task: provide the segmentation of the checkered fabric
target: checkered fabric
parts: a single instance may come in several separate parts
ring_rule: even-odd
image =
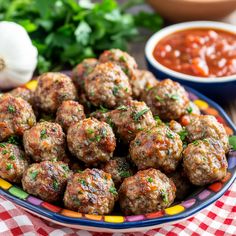
[[[190,236],[188,235],[196,236],[201,235],[205,236],[212,235],[223,235],[227,236],[236,235],[236,181],[227,192],[216,202],[204,210],[200,212],[193,217],[189,219],[176,224],[166,226],[145,232],[139,232],[122,234],[120,233],[109,234],[89,232],[82,230],[76,230],[53,224],[32,215],[17,207],[12,203],[0,196],[0,236],[11,236],[9,235],[18,236],[18,235],[31,236],[39,235],[46,236],[71,236],[75,235],[84,236],[150,236],[158,235],[177,236],[179,235],[184,236]]]

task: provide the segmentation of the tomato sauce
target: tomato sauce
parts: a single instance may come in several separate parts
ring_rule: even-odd
[[[201,28],[195,28],[176,32],[167,36],[158,42],[153,52],[153,56],[158,62],[166,67],[175,71],[190,75],[202,77],[221,77],[236,74],[236,34],[221,30]]]

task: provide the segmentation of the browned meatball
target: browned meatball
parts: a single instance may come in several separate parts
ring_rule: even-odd
[[[120,185],[123,181],[126,178],[133,175],[133,172],[130,165],[126,159],[125,157],[115,157],[104,165],[102,169],[103,169],[104,172],[111,174],[111,176],[116,186],[119,187]]]
[[[182,168],[181,168],[176,171],[172,173],[169,175],[168,176],[174,183],[176,187],[176,199],[180,200],[184,200],[191,191],[192,185],[188,179]]]
[[[97,214],[102,215],[110,213],[113,209],[115,202],[117,199],[117,194],[116,189],[112,180],[110,174],[106,173],[101,170],[95,169],[87,169],[73,175],[71,179],[68,182],[64,197],[64,203],[67,208],[83,213],[90,214]]]
[[[84,86],[85,80],[88,76],[93,70],[97,64],[98,62],[99,61],[95,58],[87,58],[89,59],[85,59],[73,69],[72,75],[72,79],[74,83],[79,91],[79,93],[83,93],[85,90],[84,91]]]
[[[182,146],[182,142],[179,135],[174,132],[164,125],[158,125],[160,126],[155,126],[147,129],[138,133],[136,137],[130,144],[130,153],[132,161],[134,162],[139,169],[146,169],[151,167],[163,170],[166,173],[174,172],[178,164],[181,159],[181,153],[183,148]]]
[[[40,198],[45,201],[49,202],[53,202],[61,200],[63,196],[67,182],[68,178],[70,177],[72,173],[69,169],[68,165],[62,162],[44,161],[40,163],[35,163],[29,166],[29,167],[24,173],[22,180],[22,185],[24,190],[29,193]]]
[[[23,99],[31,104],[33,104],[33,92],[30,90],[26,88],[22,87],[17,87],[19,88],[16,88],[10,91],[9,94],[13,96],[14,97],[19,97]]]
[[[173,181],[169,179],[166,175],[155,169],[146,169],[148,170],[139,171],[133,176],[126,178],[123,182],[119,190],[119,200],[121,208],[125,215],[142,214],[149,213],[164,209],[171,205],[175,199],[175,195],[176,189]]]
[[[56,122],[60,124],[65,131],[67,131],[70,125],[71,125],[81,120],[85,119],[84,109],[82,105],[75,101],[67,100],[69,101],[63,101],[61,105],[58,109],[56,115]]]
[[[119,137],[126,143],[128,143],[134,139],[137,133],[144,129],[148,127],[154,126],[156,123],[154,118],[150,109],[144,102],[134,101],[130,101],[123,105],[122,105],[118,107],[114,110],[108,113],[108,114]]]
[[[142,98],[151,109],[153,114],[154,115],[158,115],[161,119],[166,120],[172,120],[179,119],[186,111],[186,109],[189,103],[189,100],[187,92],[185,90],[180,84],[169,79],[167,79],[160,82],[155,86],[143,94]]]
[[[32,159],[36,162],[46,161],[53,160],[62,160],[62,159],[65,155],[65,135],[60,125],[59,124],[45,121],[37,124],[29,130],[26,131],[23,136],[23,141],[26,154],[32,157]]]
[[[101,122],[94,118],[89,118],[78,122],[74,124],[69,128],[67,136],[67,140],[69,149],[72,154],[85,163],[91,165],[96,165],[100,162],[104,162],[108,161],[112,156],[116,146],[116,140],[113,132],[110,126],[106,122]]]
[[[28,166],[28,162],[23,151],[17,146],[12,144],[4,143],[0,143],[0,177],[14,183],[20,183],[21,181],[22,176],[25,170],[26,170]]]
[[[187,146],[183,153],[183,163],[184,169],[190,181],[195,185],[204,185],[212,183],[216,181],[224,178],[227,172],[227,168],[228,166],[224,150],[221,143],[217,140],[209,138],[208,139],[196,140],[192,143]]]
[[[127,76],[131,79],[131,78],[135,79],[136,75],[137,64],[134,58],[127,53],[122,51],[119,49],[110,49],[112,50],[107,50],[102,53],[99,58],[99,61],[102,63],[107,62],[111,62],[115,63],[121,67],[121,68]]]
[[[213,138],[222,142],[225,152],[228,152],[229,148],[228,136],[222,124],[219,123],[214,116],[208,115],[202,115],[198,116],[192,116],[190,122],[186,127],[188,134],[187,136],[188,142],[192,142],[196,140],[207,138]]]
[[[130,83],[132,90],[133,97],[136,99],[139,99],[144,91],[146,91],[150,89],[156,85],[157,85],[158,82],[154,75],[150,72],[146,70],[136,70],[136,77],[130,79]]]
[[[176,121],[175,120],[171,120],[169,123],[169,125],[170,129],[176,133],[180,133],[183,129],[182,125]]]
[[[0,97],[0,141],[1,141],[7,138],[12,135],[16,134],[17,135],[23,135],[24,131],[31,128],[36,122],[36,118],[30,104],[21,98],[16,98],[10,95],[4,95]]]
[[[121,69],[120,67],[113,63],[107,62],[108,63],[99,64],[94,68],[93,72],[89,74],[88,78],[85,81],[85,90],[90,102],[95,106],[104,106],[108,108],[113,108],[124,103],[131,98],[132,91],[129,83],[128,78]]]
[[[49,73],[42,74],[38,79],[38,83],[37,87],[35,91],[35,98],[34,96],[35,105],[40,109],[48,113],[52,112],[56,112],[57,108],[61,105],[62,102],[68,100],[75,100],[77,97],[77,93],[74,85],[72,81],[69,77],[64,74],[60,73],[56,73],[48,72]]]

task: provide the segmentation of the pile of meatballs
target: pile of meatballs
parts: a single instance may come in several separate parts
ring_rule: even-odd
[[[104,215],[120,209],[126,215],[144,214],[164,209],[170,206],[176,200],[182,200],[197,186],[202,186],[220,180],[225,177],[227,170],[227,162],[226,155],[229,150],[228,138],[225,129],[213,116],[201,115],[197,106],[189,100],[188,94],[181,85],[168,79],[159,82],[150,72],[138,69],[134,58],[125,52],[113,48],[102,53],[98,59],[93,58],[83,60],[73,71],[71,78],[64,74],[51,72],[40,75],[35,92],[21,87],[0,95],[0,177],[14,183],[21,184],[25,191],[48,202],[60,204],[69,209],[83,213]]]

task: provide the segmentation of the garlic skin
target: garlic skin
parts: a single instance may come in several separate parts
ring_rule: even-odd
[[[36,48],[32,43],[30,38],[25,29],[21,26],[13,22],[1,21],[0,24],[0,89],[8,89],[16,87],[26,83],[31,79],[34,71],[37,65],[37,58],[38,52]]]

